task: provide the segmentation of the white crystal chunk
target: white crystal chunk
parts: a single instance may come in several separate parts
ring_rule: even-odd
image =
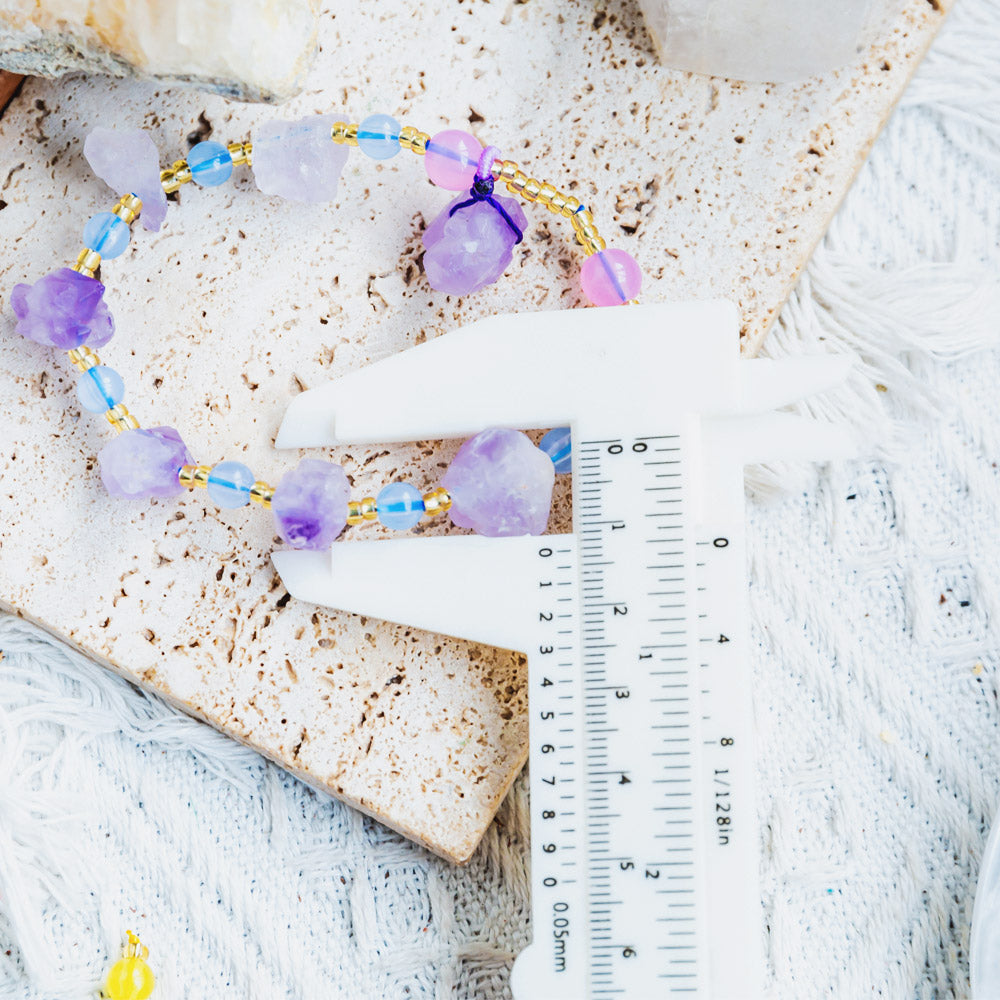
[[[666,65],[679,69],[749,81],[784,82],[799,80],[846,65],[855,59],[861,36],[882,0],[839,0],[835,3],[803,3],[799,0],[640,0],[646,23]]]

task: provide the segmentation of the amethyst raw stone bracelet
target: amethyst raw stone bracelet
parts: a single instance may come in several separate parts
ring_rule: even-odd
[[[241,462],[196,465],[177,430],[170,427],[143,428],[125,405],[125,381],[94,352],[112,339],[116,328],[96,273],[103,263],[123,255],[139,218],[147,230],[158,231],[166,218],[169,195],[190,181],[209,188],[227,183],[237,165],[251,166],[260,191],[295,201],[318,202],[333,200],[352,146],[379,163],[406,149],[422,158],[431,183],[458,193],[424,233],[424,270],[432,288],[454,295],[468,295],[496,281],[510,264],[529,224],[517,196],[568,220],[586,256],[581,269],[582,290],[595,306],[634,302],[640,291],[642,273],[626,251],[606,248],[589,211],[574,197],[526,175],[518,165],[464,131],[448,129],[431,136],[382,113],[352,125],[331,114],[261,124],[250,142],[199,142],[184,158],[161,170],[155,146],[143,130],[95,129],[87,138],[83,151],[95,172],[121,195],[112,210],[95,214],[83,228],[84,247],[73,264],[13,289],[10,300],[19,334],[40,344],[65,350],[80,373],[76,394],[84,410],[104,414],[117,434],[98,453],[100,476],[109,493],[122,498],[170,498],[199,487],[222,509],[254,504],[271,509],[277,533],[291,548],[327,549],[346,527],[376,520],[392,530],[411,530],[427,517],[448,513],[454,524],[492,537],[542,533],[546,530],[555,475],[572,471],[570,429],[549,430],[537,448],[523,432],[504,428],[486,429],[463,444],[437,487],[423,493],[411,483],[389,483],[375,496],[351,501],[348,475],[339,464],[315,458],[303,459],[272,488]],[[502,184],[509,196],[497,194],[495,185]]]

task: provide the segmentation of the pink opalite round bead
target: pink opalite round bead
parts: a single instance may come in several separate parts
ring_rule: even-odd
[[[630,254],[620,249],[608,249],[589,256],[583,263],[580,275],[581,284],[585,295],[596,306],[620,305],[637,297],[641,288],[642,275],[638,264]]]
[[[482,146],[474,136],[461,130],[445,130],[434,135],[427,144],[424,160],[425,167],[430,180],[437,185],[450,190],[465,190],[471,188],[482,151]]]

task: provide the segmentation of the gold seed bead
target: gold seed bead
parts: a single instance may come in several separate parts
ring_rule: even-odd
[[[551,183],[543,183],[538,191],[537,200],[550,209],[552,200],[559,192]]]
[[[107,411],[105,415],[110,424],[120,433],[126,430],[130,430],[138,429],[140,425],[138,421],[123,404],[119,403]]]
[[[94,277],[96,271],[100,266],[101,262],[101,258],[100,254],[85,247],[78,255],[76,262],[70,269],[80,273],[88,277]]]
[[[250,490],[250,500],[267,509],[271,508],[274,491],[274,488],[265,482],[261,481],[256,481],[252,486]]]
[[[533,178],[529,177],[524,187],[523,195],[528,201],[537,201],[541,186],[540,182]]]
[[[370,496],[362,499],[360,503],[360,510],[362,518],[366,521],[374,521],[378,519],[376,499]]]
[[[248,141],[244,142],[235,142],[228,144],[227,149],[234,165],[244,164],[248,166],[252,166],[252,143]]]
[[[101,364],[100,359],[96,353],[84,345],[79,348],[68,351],[68,356],[71,361],[82,373]]]
[[[334,142],[338,144],[345,144],[354,146],[358,146],[357,133],[359,127],[357,123],[350,124],[338,121],[334,123],[331,129],[331,137]]]
[[[401,129],[399,138],[400,146],[418,155],[425,155],[427,145],[430,140],[430,135],[417,129],[412,126],[406,126]]]
[[[423,495],[425,516],[432,517],[449,510],[452,504],[450,494],[443,488],[439,487]]]
[[[361,508],[361,502],[357,501],[349,501],[348,506],[347,525],[356,525],[362,522],[364,519]]]
[[[181,485],[190,488],[207,488],[209,475],[211,471],[211,466],[203,465],[183,465],[178,473],[178,480]]]
[[[505,160],[503,161],[495,161],[492,168],[492,172],[495,180],[509,181],[519,169],[518,165],[515,161]]]
[[[160,179],[165,193],[169,194],[177,191],[182,185],[191,181],[192,177],[191,171],[185,159],[179,159],[174,162],[171,167],[160,172]]]
[[[123,220],[126,224],[131,225],[139,216],[143,205],[142,200],[133,194],[129,193],[121,196],[111,213]]]

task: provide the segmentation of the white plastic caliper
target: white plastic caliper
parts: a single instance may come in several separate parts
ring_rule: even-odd
[[[745,579],[743,466],[779,458],[832,458],[853,451],[844,431],[773,409],[840,382],[849,366],[839,358],[777,362],[740,359],[737,313],[729,303],[705,302],[490,317],[304,393],[292,400],[278,434],[277,447],[296,448],[468,436],[488,427],[571,427],[574,503],[572,533],[513,538],[455,536],[335,544],[331,552],[277,551],[272,559],[287,589],[298,599],[524,652],[528,657],[533,942],[515,963],[511,984],[516,1000],[583,1000],[606,997],[651,1000],[676,995],[722,998],[760,995],[763,969]]]

